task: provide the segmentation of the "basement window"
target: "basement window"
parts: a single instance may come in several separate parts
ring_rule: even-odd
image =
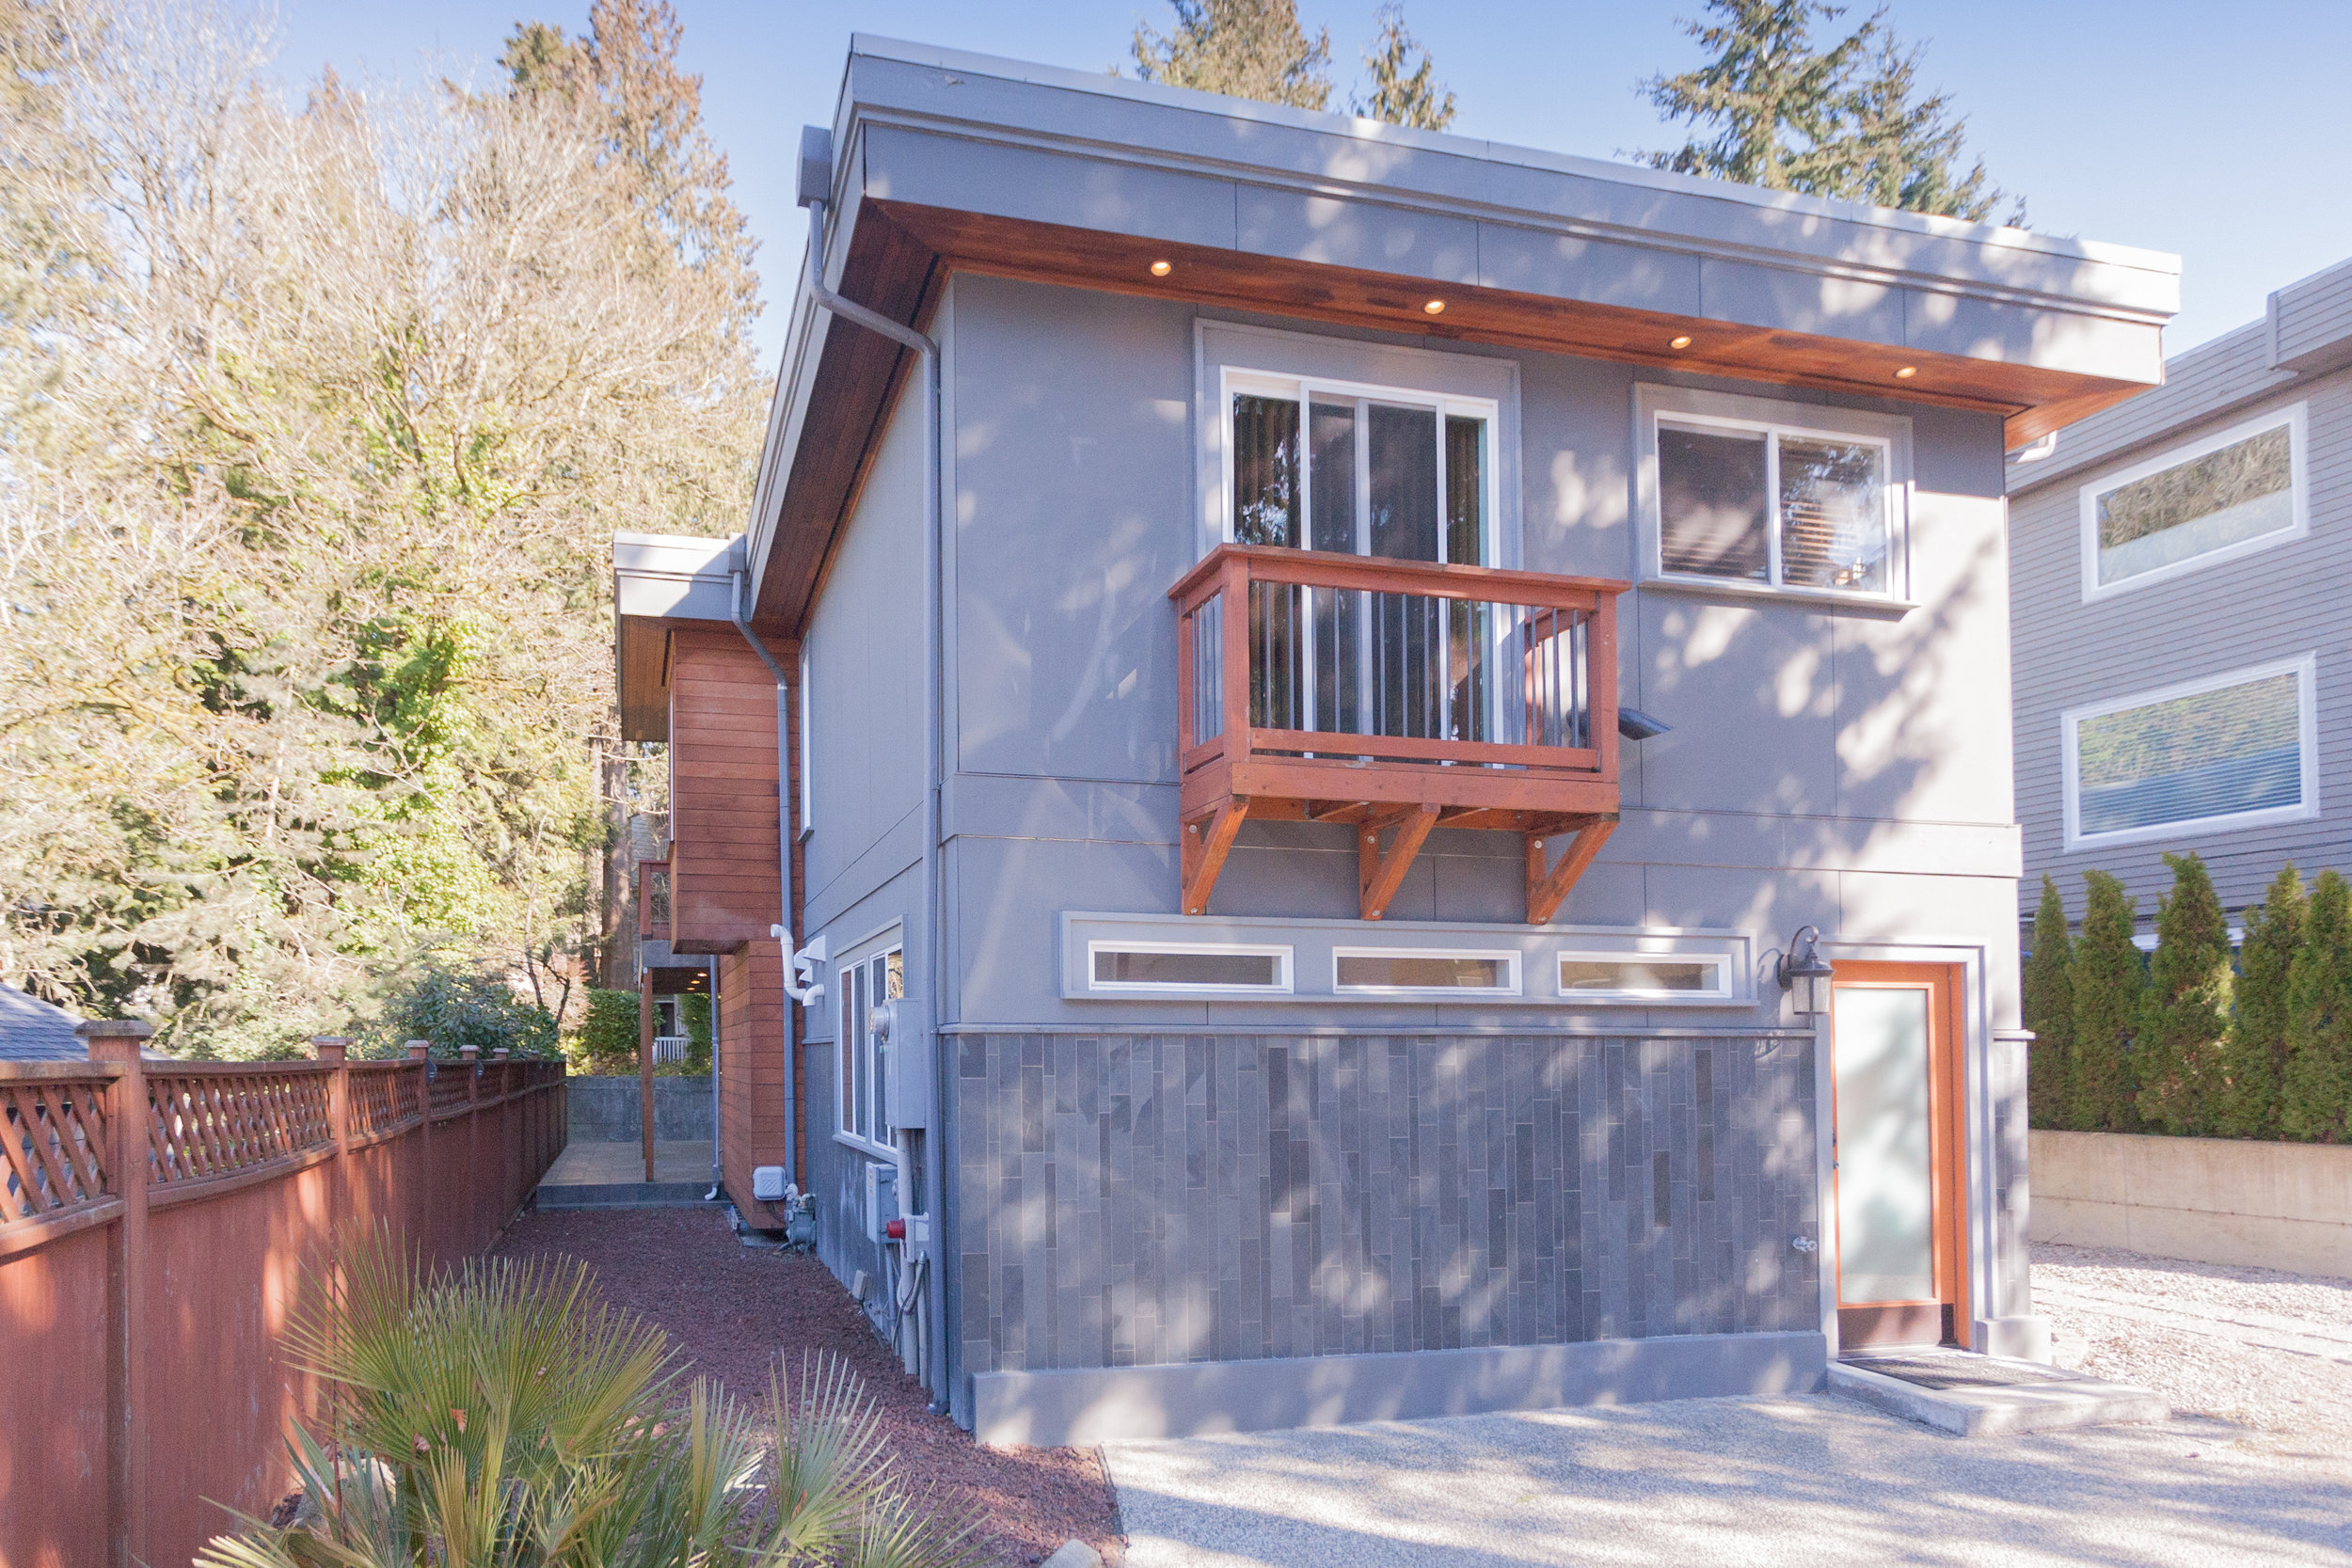
[[[1518,995],[1520,955],[1515,952],[1466,952],[1422,949],[1368,949],[1338,948],[1334,950],[1334,990],[1343,993],[1391,993],[1438,991],[1457,994]]]
[[[1292,989],[1292,947],[1231,944],[1095,942],[1089,944],[1089,990],[1101,993],[1141,993],[1159,992],[1288,993]]]
[[[1567,951],[1558,954],[1558,985],[1563,999],[1579,1002],[1649,1002],[1671,1003],[1724,1000],[1733,996],[1728,957],[1712,955],[1602,953]]]

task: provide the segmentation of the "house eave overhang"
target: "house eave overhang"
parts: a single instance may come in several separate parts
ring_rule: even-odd
[[[679,623],[732,623],[735,575],[746,560],[742,537],[727,539],[617,532],[612,543],[615,626],[616,688],[622,739],[637,741],[666,741],[669,737],[669,632]]]
[[[834,171],[824,263],[832,285],[859,302],[919,325],[954,271],[980,272],[1439,339],[1483,342],[1994,413],[2012,447],[2162,382],[2161,326],[2178,308],[2178,260],[2152,252],[1709,182],[1657,171],[861,36],[853,40],[834,130]],[[757,623],[797,635],[907,366],[899,349],[816,311],[803,278],[747,532]]]

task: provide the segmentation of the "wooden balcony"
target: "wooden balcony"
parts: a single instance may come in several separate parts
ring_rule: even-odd
[[[1229,544],[1205,558],[1169,591],[1178,613],[1183,911],[1202,914],[1242,822],[1249,818],[1347,822],[1358,829],[1361,917],[1379,920],[1431,829],[1441,826],[1521,832],[1526,838],[1527,920],[1548,922],[1613,828],[1619,804],[1614,601],[1627,582]]]

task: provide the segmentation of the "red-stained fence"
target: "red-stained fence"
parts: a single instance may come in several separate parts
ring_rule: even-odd
[[[284,1364],[279,1341],[307,1270],[321,1267],[337,1237],[380,1227],[432,1261],[454,1261],[485,1249],[517,1212],[565,1142],[564,1078],[560,1062],[344,1062],[342,1041],[321,1041],[320,1061],[264,1065],[141,1061],[138,1026],[91,1024],[89,1063],[0,1063],[0,1568],[177,1567],[233,1522],[221,1505],[264,1514],[287,1488],[283,1438],[290,1423],[311,1413],[316,1388]]]

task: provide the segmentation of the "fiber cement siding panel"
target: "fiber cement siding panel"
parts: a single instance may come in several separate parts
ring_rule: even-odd
[[[1471,220],[1361,200],[1245,185],[1236,190],[1236,245],[1250,253],[1423,278],[1432,282],[1471,285],[1479,281],[1479,230]]]
[[[2083,870],[2095,867],[2122,877],[2146,922],[2172,879],[2162,854],[2193,850],[2206,861],[2225,907],[2233,911],[2257,899],[2282,863],[2291,860],[2308,876],[2326,866],[2352,870],[2352,621],[2344,617],[2342,583],[2352,578],[2352,372],[2298,384],[2292,396],[2308,404],[2310,535],[2167,581],[2082,604],[2078,488],[2106,469],[2093,467],[2011,501],[2011,530],[2018,814],[2025,830],[2026,878],[2020,887],[2021,911],[2031,911],[2043,873],[2054,875],[2072,912],[2080,917]],[[2320,816],[2311,820],[2220,832],[2186,830],[2166,840],[2065,852],[2062,844],[2062,760],[2059,715],[2068,708],[2306,653],[2317,653]],[[2219,416],[2231,422],[2287,400],[2279,396]],[[2190,439],[2213,420],[2174,433],[2151,450]]]
[[[1905,341],[1905,299],[1902,292],[1884,283],[1816,275],[1711,257],[1700,262],[1700,306],[1697,314],[1715,320],[1890,344]]]
[[[1642,743],[1641,791],[1627,803],[1660,809],[1835,815],[1837,798],[1836,695],[1831,682],[1832,615],[1794,605],[1709,602],[1700,597],[1640,589],[1621,599],[1621,621],[1636,628],[1620,668],[1627,702],[1677,724],[1673,732]]]
[[[1810,1042],[1792,1037],[1683,1039],[1253,1035],[974,1033],[956,1037],[954,1201],[962,1219],[950,1286],[961,1307],[956,1387],[973,1371],[1169,1364],[1811,1328],[1819,1321],[1817,1259],[1788,1244],[1815,1227]]]
[[[1229,248],[1235,243],[1234,187],[1231,181],[1132,164],[1120,164],[879,125],[865,133],[865,193],[866,197],[1213,247]]]
[[[1694,257],[1625,242],[1582,237],[1484,221],[1478,227],[1478,283],[1482,286],[1674,314],[1698,314],[1700,306],[1699,261]]]

